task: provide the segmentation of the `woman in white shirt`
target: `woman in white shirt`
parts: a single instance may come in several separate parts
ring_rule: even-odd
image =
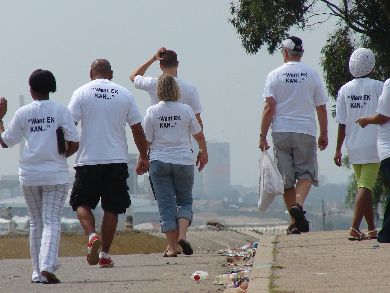
[[[350,72],[355,78],[341,87],[338,94],[336,113],[336,120],[339,124],[336,151],[334,159],[336,165],[341,167],[342,159],[341,148],[345,138],[348,154],[348,158],[354,169],[357,183],[357,192],[355,202],[354,213],[350,230],[350,240],[354,240],[373,239],[377,238],[377,232],[375,228],[374,217],[371,194],[375,184],[380,165],[380,161],[377,149],[377,137],[378,131],[377,126],[370,126],[363,130],[356,122],[361,117],[374,114],[377,108],[378,100],[383,88],[383,82],[369,78],[368,76],[373,70],[375,63],[375,56],[371,50],[364,48],[359,48],[353,52],[350,58],[349,65]],[[367,236],[361,232],[359,228],[363,217],[367,220],[368,230]]]
[[[161,228],[167,239],[168,247],[164,254],[165,257],[176,257],[178,245],[182,248],[184,254],[191,255],[193,250],[190,244],[186,239],[186,232],[192,220],[192,190],[194,179],[194,158],[191,146],[191,135],[195,138],[200,150],[197,157],[196,164],[200,172],[208,162],[208,157],[205,139],[201,128],[191,107],[177,102],[180,96],[178,85],[172,76],[163,75],[159,78],[157,91],[160,102],[148,108],[144,120],[144,127],[146,138],[150,146],[150,177],[155,196],[159,207]]]
[[[70,176],[66,159],[77,151],[79,138],[73,119],[68,109],[49,100],[49,92],[56,92],[56,80],[50,71],[38,69],[31,74],[29,79],[30,91],[33,102],[18,109],[5,131],[2,120],[7,110],[7,102],[5,98],[1,98],[0,105],[0,143],[4,148],[11,147],[19,143],[24,137],[26,141],[20,160],[19,169],[19,177],[22,193],[26,201],[30,224],[30,252],[33,266],[32,283],[59,283],[60,281],[53,272],[59,267],[58,256],[58,251],[60,236],[60,219],[70,183]],[[57,138],[57,132],[61,134]]]

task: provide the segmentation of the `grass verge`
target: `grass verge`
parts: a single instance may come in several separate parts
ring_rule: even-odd
[[[109,253],[113,255],[134,254],[143,254],[164,252],[166,246],[166,242],[164,239],[139,231],[123,231],[116,234]],[[4,235],[0,236],[0,259],[21,259],[30,258],[29,247],[29,234],[16,234],[14,235]],[[87,242],[87,238],[85,235],[77,233],[62,233],[61,236],[59,252],[60,256],[67,257],[84,256]]]

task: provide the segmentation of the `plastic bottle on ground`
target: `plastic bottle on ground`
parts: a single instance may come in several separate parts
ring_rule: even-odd
[[[191,276],[191,278],[195,281],[200,282],[198,281],[206,280],[208,277],[208,272],[204,271],[195,271]]]

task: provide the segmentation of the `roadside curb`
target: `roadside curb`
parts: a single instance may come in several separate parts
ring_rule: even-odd
[[[276,237],[278,236],[274,235],[272,236],[268,236],[260,237],[259,244],[257,249],[248,287],[248,293],[268,292],[269,290],[270,277],[272,273],[273,262],[274,262],[273,256],[273,252],[275,245]]]

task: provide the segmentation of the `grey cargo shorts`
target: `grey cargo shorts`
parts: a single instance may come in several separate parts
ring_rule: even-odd
[[[298,179],[308,179],[312,180],[313,185],[318,186],[318,174],[317,151],[317,147],[316,138],[310,135],[301,133],[287,132],[273,132],[272,136],[274,148],[274,155],[277,166],[284,180],[284,188],[287,189],[294,187]]]

